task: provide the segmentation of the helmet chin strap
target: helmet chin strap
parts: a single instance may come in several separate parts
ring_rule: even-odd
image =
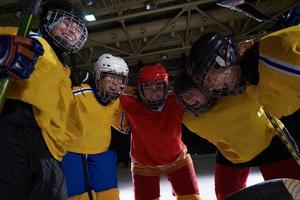
[[[162,99],[158,101],[152,101],[146,100],[147,102],[148,107],[153,111],[156,112],[161,112],[164,106],[164,104],[165,104],[163,99]],[[158,103],[155,103],[156,102]],[[161,103],[162,102],[164,103]]]
[[[100,104],[104,105],[104,106],[108,105],[111,101],[111,99],[107,99],[105,98],[101,95],[99,95],[99,94],[96,90],[95,94],[96,98]]]

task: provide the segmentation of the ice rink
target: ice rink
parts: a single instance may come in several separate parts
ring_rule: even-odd
[[[193,156],[194,163],[198,178],[199,187],[202,200],[215,200],[214,185],[214,180],[213,175],[215,154],[207,154],[205,155]],[[133,192],[131,184],[131,180],[130,169],[120,165],[118,172],[119,176],[120,200],[133,200]],[[161,200],[171,200],[176,199],[172,195],[171,188],[169,183],[166,178],[163,177],[161,180]],[[263,181],[263,179],[258,169],[254,168],[249,176],[247,184],[248,186]]]

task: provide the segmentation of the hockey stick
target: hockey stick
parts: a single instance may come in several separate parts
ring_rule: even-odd
[[[281,128],[279,124],[272,114],[267,111],[266,109],[262,108],[268,119],[272,125],[275,130],[275,132],[285,145],[288,149],[291,154],[299,166],[300,166],[300,154],[298,146],[296,142],[293,138],[289,132],[286,127]]]
[[[259,22],[263,21],[267,21],[272,23],[276,23],[277,21],[277,19],[275,19],[261,12],[251,5],[249,4],[244,0],[217,0],[216,4],[222,7],[228,8],[244,14],[254,19]]]
[[[88,196],[89,200],[94,200],[93,195],[92,189],[89,177],[89,170],[87,158],[89,156],[86,154],[82,154],[81,157],[83,164],[83,172],[85,188],[88,194]]]
[[[30,1],[25,12],[22,15],[20,25],[17,34],[18,35],[27,37],[29,33],[30,28],[33,17],[36,15],[41,2],[41,0],[34,0]],[[12,80],[10,77],[6,77],[0,80],[0,112],[2,111],[7,95],[8,90],[11,84]]]

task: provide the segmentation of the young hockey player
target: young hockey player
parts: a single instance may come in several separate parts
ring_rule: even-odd
[[[269,125],[269,120],[265,114],[263,108],[256,98],[257,96],[266,98],[262,102],[276,97],[267,92],[262,93],[260,84],[265,85],[261,81],[267,78],[267,73],[263,72],[258,74],[257,63],[252,59],[245,57],[240,61],[242,68],[239,67],[239,63],[238,54],[232,41],[219,34],[206,34],[193,45],[190,56],[190,67],[188,71],[193,80],[197,83],[197,88],[192,82],[183,86],[181,83],[177,83],[177,92],[179,100],[184,108],[192,114],[186,114],[185,123],[191,130],[206,138],[216,146],[220,152],[217,157],[217,162],[215,172],[216,195],[218,199],[223,199],[229,194],[239,189],[244,187],[249,173],[250,167],[255,166],[259,166],[263,175],[266,180],[283,177],[300,179],[300,169],[299,167],[285,146],[275,134],[274,129]],[[292,99],[286,99],[287,104],[278,104],[284,100],[279,91],[277,98],[282,100],[273,101],[278,107],[269,104],[265,104],[268,109],[277,116],[290,115],[286,117],[282,117],[281,120],[290,130],[295,138],[300,126],[290,126],[291,121],[299,120],[299,112],[296,108],[297,102]],[[210,105],[210,109],[196,109],[193,102],[187,101],[185,96],[190,93],[190,90],[197,90],[201,95],[203,102]],[[288,78],[292,81],[297,81],[294,76],[288,77],[286,73],[277,73],[278,82],[284,83],[282,77]],[[283,86],[291,98],[296,95],[297,87],[289,88],[286,84]],[[269,75],[270,82],[275,82],[274,76]],[[260,69],[266,67],[259,64]],[[245,56],[249,56],[249,52],[246,52]],[[246,82],[251,85],[246,87]],[[253,95],[254,92],[259,95]],[[192,115],[197,114],[199,117]],[[291,91],[294,91],[293,96]]]
[[[94,65],[95,83],[91,85],[83,84],[73,87],[74,100],[71,106],[68,124],[67,125],[67,134],[70,139],[66,149],[69,151],[62,161],[64,172],[66,176],[68,189],[68,196],[72,199],[117,200],[119,199],[119,194],[117,182],[117,159],[116,154],[113,150],[109,150],[109,146],[111,141],[111,126],[114,115],[119,108],[119,97],[122,93],[127,83],[128,69],[126,62],[122,58],[114,56],[110,54],[103,54]]]
[[[0,146],[1,150],[0,157],[1,161],[0,168],[0,199],[12,199],[16,200],[27,199],[41,199],[58,200],[67,199],[67,195],[63,173],[59,161],[65,153],[64,142],[66,138],[65,131],[67,114],[73,97],[72,93],[69,68],[65,66],[61,56],[62,53],[76,52],[85,44],[87,37],[87,29],[79,10],[66,1],[52,1],[44,5],[39,28],[40,34],[30,33],[30,38],[15,36],[17,29],[10,27],[0,27],[0,68],[2,73],[10,75],[14,80],[8,93],[8,97],[0,116]]]
[[[129,122],[131,131],[131,147],[132,171],[132,176],[135,200],[148,200],[159,199],[160,195],[160,176],[166,175],[172,186],[174,195],[179,200],[193,200],[200,199],[199,195],[197,179],[190,155],[187,153],[186,148],[181,139],[181,131],[182,109],[177,105],[174,94],[168,92],[169,87],[168,74],[164,67],[160,65],[143,66],[138,75],[138,96],[128,95],[124,95],[119,98],[123,109]]]

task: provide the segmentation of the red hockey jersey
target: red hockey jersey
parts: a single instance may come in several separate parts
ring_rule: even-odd
[[[120,97],[120,101],[123,109],[129,121],[132,135],[131,148],[131,155],[132,159],[142,164],[154,166],[165,165],[174,162],[186,148],[181,139],[181,123],[183,111],[181,109],[177,104],[174,94],[170,94],[167,99],[164,107],[161,112],[153,112],[141,100],[136,97],[125,95]]]

